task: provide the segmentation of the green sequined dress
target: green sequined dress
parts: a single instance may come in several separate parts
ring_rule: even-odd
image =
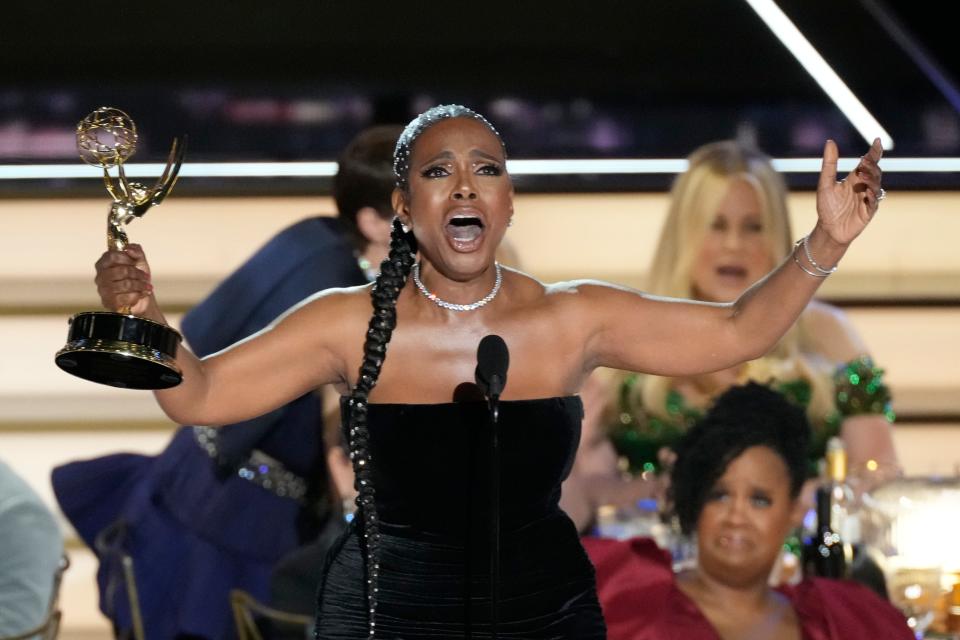
[[[689,405],[683,395],[674,389],[667,391],[664,410],[655,412],[647,410],[636,399],[640,396],[633,391],[643,379],[642,375],[632,374],[625,378],[618,391],[618,410],[608,430],[613,445],[632,473],[659,471],[658,452],[662,447],[673,447],[686,430],[702,416],[704,410]],[[839,434],[843,419],[854,415],[881,414],[890,422],[894,421],[890,391],[883,381],[883,370],[875,365],[869,357],[864,356],[836,367],[832,377],[834,408],[824,415],[808,415],[814,430],[809,456],[812,471],[816,469],[817,462],[824,457],[827,440]],[[803,377],[789,380],[773,380],[769,385],[798,405],[809,408],[812,392],[811,382]]]

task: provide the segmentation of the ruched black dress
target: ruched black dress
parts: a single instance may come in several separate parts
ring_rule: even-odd
[[[468,402],[433,405],[368,404],[369,443],[381,532],[379,595],[376,618],[376,636],[383,639],[490,638],[490,536],[491,434],[484,402]],[[603,640],[607,635],[597,598],[593,568],[580,543],[575,527],[558,506],[561,482],[569,473],[579,439],[582,406],[578,396],[500,402],[500,590],[497,638]],[[349,530],[331,550],[320,586],[316,637],[321,640],[367,638],[367,624],[364,567],[357,526]]]

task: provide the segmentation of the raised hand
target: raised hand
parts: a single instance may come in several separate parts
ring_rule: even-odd
[[[849,176],[837,182],[838,149],[833,140],[828,140],[824,149],[822,167],[818,183],[816,201],[820,227],[838,244],[847,245],[860,234],[875,214],[882,196],[881,181],[882,172],[879,165],[883,150],[878,137]]]
[[[97,289],[104,307],[112,311],[127,312],[140,316],[147,315],[147,311],[153,301],[152,295],[153,287],[150,281],[150,269],[141,246],[137,244],[129,244],[123,251],[113,250],[106,251],[95,264]]]

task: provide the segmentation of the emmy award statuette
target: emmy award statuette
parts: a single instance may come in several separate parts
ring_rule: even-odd
[[[167,326],[131,314],[127,307],[111,312],[96,311],[79,313],[71,318],[67,343],[55,356],[55,363],[66,372],[91,381],[117,387],[140,389],[160,389],[172,387],[182,382],[182,374],[175,362],[176,351],[182,338],[178,332]],[[127,180],[122,164],[136,152],[137,137],[136,126],[128,115],[117,109],[100,107],[77,124],[76,133],[78,152],[86,163],[103,168],[105,186],[113,200],[110,206],[107,223],[107,244],[110,249],[123,250],[129,241],[124,226],[136,218],[142,217],[151,206],[160,204],[173,187],[183,158],[184,146],[180,139],[174,140],[164,171],[154,186],[148,189],[142,185]],[[118,174],[116,178],[110,176],[109,169],[115,166]]]

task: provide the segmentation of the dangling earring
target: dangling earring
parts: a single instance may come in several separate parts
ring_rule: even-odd
[[[400,222],[402,232],[405,234],[410,234],[411,227],[404,223],[402,218],[395,213],[394,220]]]

